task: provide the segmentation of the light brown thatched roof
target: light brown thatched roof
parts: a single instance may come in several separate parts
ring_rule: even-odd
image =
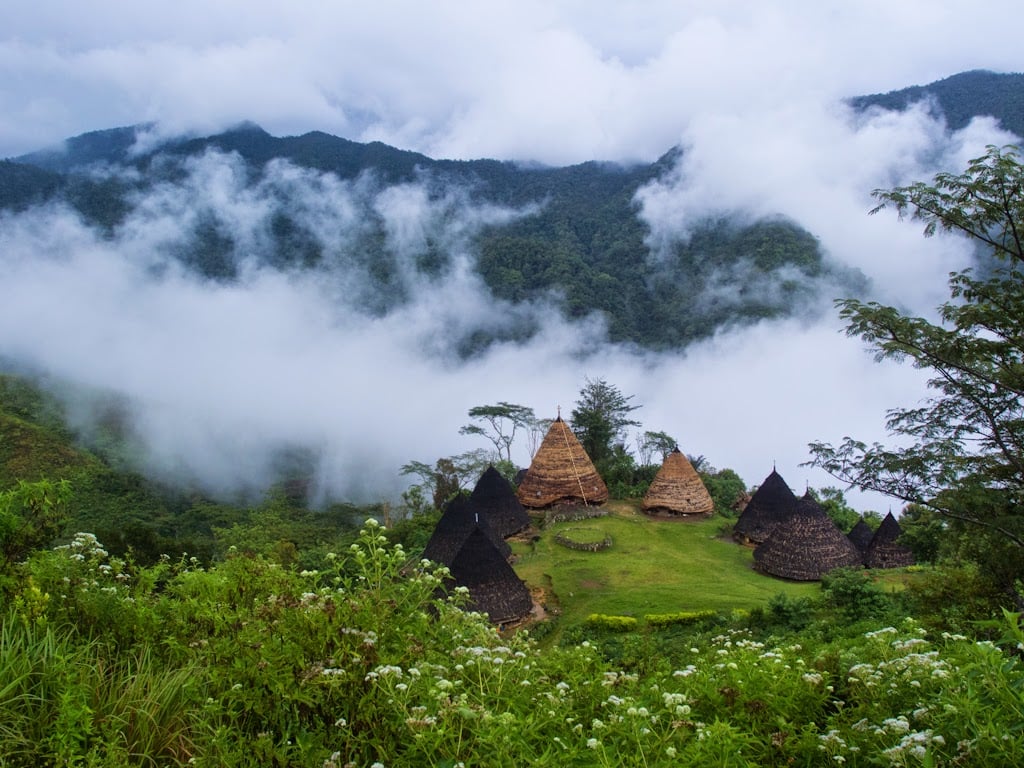
[[[501,537],[506,538],[530,526],[530,519],[519,500],[514,487],[491,465],[480,477],[470,496],[470,500],[481,512],[485,514],[490,525]]]
[[[853,543],[841,531],[813,498],[808,495],[798,501],[790,515],[783,521],[776,524],[767,540],[758,546],[754,552],[755,567],[764,573],[783,578],[804,581],[819,580],[831,570],[842,567],[858,567],[862,565],[862,556]]]
[[[742,542],[758,544],[766,540],[777,523],[787,518],[795,506],[798,499],[781,476],[774,468],[750,499],[734,526],[734,537]]]
[[[685,455],[676,447],[665,459],[642,501],[642,509],[647,512],[684,515],[711,514],[714,509],[714,502],[696,471]]]
[[[601,504],[608,499],[607,487],[581,444],[565,422],[559,417],[552,423],[516,493],[523,506],[538,509],[548,507],[560,502],[581,502],[587,504]]]
[[[915,563],[915,558],[910,549],[896,542],[902,533],[902,529],[895,517],[889,512],[875,533],[866,551],[864,561],[866,566],[873,569],[906,567]]]

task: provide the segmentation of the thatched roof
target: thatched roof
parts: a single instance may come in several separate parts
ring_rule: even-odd
[[[466,539],[449,565],[452,583],[456,586],[465,586],[469,591],[468,609],[487,613],[492,623],[500,624],[523,618],[531,612],[533,605],[532,597],[526,585],[517,575],[506,559],[494,545],[490,537],[477,525]]]
[[[866,553],[869,545],[875,533],[862,517],[850,531],[847,536],[862,554]]]
[[[804,581],[818,580],[831,570],[842,567],[854,567],[863,565],[861,554],[828,516],[817,502],[808,495],[798,501],[786,520],[775,525],[768,539],[758,546],[754,552],[755,567],[764,573],[783,578]]]
[[[734,526],[734,537],[743,542],[759,544],[767,539],[775,525],[789,516],[796,504],[797,498],[781,476],[774,468],[750,499]]]
[[[482,513],[467,497],[459,495],[452,499],[446,506],[422,554],[424,558],[449,567],[469,536],[478,528],[488,537],[504,559],[511,555],[511,549],[501,536],[496,533],[489,523],[486,513]]]
[[[498,535],[505,538],[521,531],[530,525],[530,518],[516,495],[515,488],[491,465],[480,477],[470,496],[470,500],[487,518],[488,522]]]
[[[545,508],[560,502],[582,502],[586,504],[601,504],[609,498],[607,488],[581,444],[565,422],[559,416],[551,425],[518,488],[517,497],[526,508]]]
[[[664,460],[642,501],[641,506],[645,512],[682,515],[711,514],[714,509],[714,502],[696,471],[685,455],[676,447]]]
[[[875,532],[866,551],[864,561],[866,566],[870,568],[894,568],[903,567],[914,564],[915,560],[913,553],[906,547],[897,543],[898,538],[902,534],[902,530],[896,518],[889,512]]]

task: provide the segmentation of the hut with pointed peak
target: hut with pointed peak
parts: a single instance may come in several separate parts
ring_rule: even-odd
[[[507,543],[491,526],[486,514],[481,512],[465,495],[458,495],[448,502],[423,552],[423,558],[449,566],[469,535],[477,528],[481,529],[505,560],[511,556],[511,549]]]
[[[523,618],[532,611],[533,603],[528,587],[517,575],[509,563],[511,550],[503,538],[496,533],[488,521],[486,512],[481,512],[467,496],[457,496],[449,502],[423,552],[423,558],[449,567],[448,588],[459,586],[465,587],[469,593],[468,609],[487,613],[493,623],[502,624]]]
[[[582,445],[565,422],[559,416],[551,425],[518,488],[517,495],[524,508],[541,509],[561,503],[581,503],[587,505],[602,505],[608,498],[608,490]]]
[[[862,517],[858,521],[846,535],[857,548],[861,552],[862,556],[866,556],[867,551],[875,532],[871,528]]]
[[[915,563],[915,558],[910,549],[898,543],[898,539],[902,533],[902,529],[895,517],[889,512],[875,532],[865,553],[864,562],[868,568],[877,569],[906,567]]]
[[[751,497],[736,522],[733,529],[734,538],[744,544],[760,544],[768,538],[775,525],[786,519],[793,510],[797,502],[797,498],[783,478],[774,468]]]
[[[469,594],[467,609],[486,613],[492,623],[501,625],[520,620],[529,615],[533,608],[533,599],[527,586],[518,576],[506,558],[499,551],[480,525],[475,525],[448,565],[453,585],[467,587]]]
[[[842,532],[817,502],[808,494],[797,501],[787,518],[774,525],[768,538],[756,548],[753,555],[755,567],[763,573],[782,578],[801,581],[815,581],[834,569],[844,567],[861,567],[862,556],[853,543]]]
[[[714,503],[702,480],[686,456],[676,447],[665,458],[661,467],[652,482],[641,503],[642,510],[648,514],[673,516],[710,515],[714,509]]]
[[[486,516],[489,524],[500,537],[507,538],[529,527],[531,521],[511,484],[492,465],[482,474],[469,497],[472,504]]]

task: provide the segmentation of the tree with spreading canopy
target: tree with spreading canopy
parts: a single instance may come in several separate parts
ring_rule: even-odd
[[[838,446],[823,442],[811,443],[812,463],[853,486],[877,491],[938,513],[946,522],[951,536],[959,534],[960,553],[978,562],[995,584],[1024,608],[1019,582],[1024,575],[1024,270],[1024,171],[1017,147],[989,147],[983,156],[970,161],[963,174],[939,173],[932,182],[873,192],[879,203],[873,213],[888,207],[925,225],[925,236],[946,232],[968,237],[978,248],[978,266],[949,275],[950,299],[938,307],[938,323],[905,315],[891,306],[848,299],[837,302],[849,336],[864,338],[877,358],[908,362],[931,373],[927,386],[933,394],[918,407],[889,410],[886,427],[900,442],[900,447],[871,446],[847,436]]]
[[[670,435],[662,431],[644,431],[635,438],[641,465],[645,465],[663,461],[678,445],[678,441]]]
[[[511,462],[511,449],[517,430],[527,430],[536,419],[532,408],[500,400],[497,404],[476,406],[469,409],[468,416],[476,422],[462,427],[458,432],[465,435],[480,435],[489,440],[494,446],[498,459]]]
[[[490,458],[484,449],[476,449],[454,456],[438,458],[433,466],[420,461],[413,460],[403,465],[400,469],[401,475],[414,475],[419,477],[421,482],[413,486],[415,495],[430,496],[435,508],[440,509],[453,497],[465,489],[480,476],[490,463]]]

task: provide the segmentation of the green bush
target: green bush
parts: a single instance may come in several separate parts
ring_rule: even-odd
[[[586,624],[591,627],[617,632],[627,632],[634,631],[638,625],[638,621],[635,617],[625,616],[617,616],[593,613],[589,615],[586,620]]]
[[[883,617],[892,607],[892,601],[873,581],[871,575],[863,569],[841,568],[830,572],[821,579],[823,603],[833,609],[845,620],[850,622]]]
[[[664,627],[674,625],[681,625],[694,624],[717,617],[717,612],[709,609],[708,610],[692,611],[684,611],[666,614],[648,614],[644,616],[645,622],[652,627]]]

